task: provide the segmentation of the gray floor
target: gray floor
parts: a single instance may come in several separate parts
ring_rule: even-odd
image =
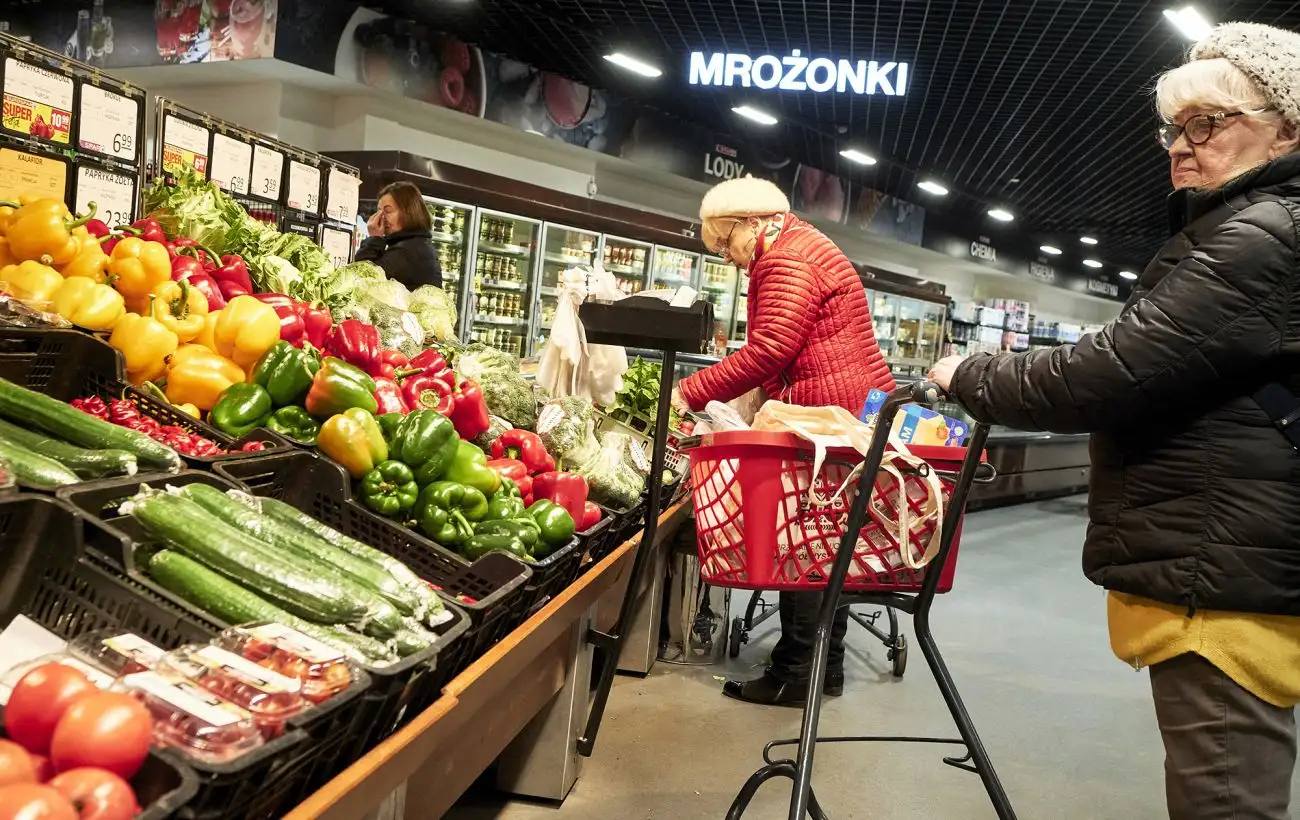
[[[1082,498],[1070,498],[969,515],[963,537],[955,591],[935,604],[934,633],[1019,816],[1028,820],[1135,820],[1164,817],[1161,779],[1162,751],[1155,728],[1146,674],[1132,671],[1114,659],[1107,644],[1103,592],[1082,578],[1079,556],[1085,521]],[[618,679],[595,754],[562,807],[483,797],[469,799],[447,816],[453,820],[604,820],[611,818],[722,819],[738,788],[761,762],[761,746],[769,739],[797,735],[800,711],[748,706],[720,697],[717,675],[749,673],[762,663],[774,640],[775,619],[756,634],[737,660],[724,667],[692,668],[659,664],[647,679]],[[819,748],[813,784],[832,818],[975,820],[994,817],[977,776],[942,765],[934,747],[859,744]],[[844,697],[825,701],[821,734],[905,733],[951,735],[951,721],[919,651],[914,652],[904,680],[890,678],[879,643],[851,624],[849,684]],[[786,818],[789,781],[772,781],[749,808],[747,819]]]

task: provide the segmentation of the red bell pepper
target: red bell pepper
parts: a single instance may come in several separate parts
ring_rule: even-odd
[[[240,256],[231,254],[221,257],[219,266],[213,271],[212,276],[217,282],[224,297],[229,300],[241,295],[249,295],[254,293],[255,289],[246,265]]]
[[[603,510],[595,502],[589,501],[584,502],[584,517],[577,528],[577,532],[586,532],[600,523],[604,516]]]
[[[303,321],[305,338],[315,347],[323,349],[333,326],[333,320],[328,308],[303,302],[298,302],[296,306],[298,314]]]
[[[577,524],[584,521],[586,516],[585,507],[588,496],[588,486],[585,478],[575,473],[556,472],[552,471],[533,476],[533,491],[536,499],[546,499],[567,510]]]
[[[305,325],[301,317],[297,312],[295,300],[285,294],[271,293],[252,294],[260,301],[271,306],[276,312],[280,320],[280,339],[289,342],[296,347],[301,347],[305,339]]]
[[[325,348],[327,355],[341,359],[360,368],[372,377],[380,374],[380,355],[381,347],[378,330],[373,326],[355,319],[348,319],[340,323],[333,330],[327,340]]]
[[[168,241],[163,228],[157,220],[152,218],[142,218],[131,224],[131,228],[138,232],[137,235],[142,239],[146,241],[155,242],[166,244]]]
[[[172,258],[171,266],[172,270],[172,274],[171,278],[175,281],[186,278],[196,274],[205,274],[202,264],[194,257],[183,255],[177,255]]]
[[[105,238],[110,236],[112,232],[108,225],[102,221],[97,219],[91,219],[86,222],[84,226],[89,234],[102,242]]]
[[[176,261],[187,259],[192,263],[197,264],[197,260],[186,257],[179,257],[173,261],[172,272],[172,279],[176,281],[183,280],[193,287],[205,296],[210,313],[223,309],[227,304],[217,284],[208,273],[200,268],[196,270],[188,265],[178,265]]]
[[[373,394],[377,404],[375,416],[392,413],[408,414],[411,410],[404,398],[402,390],[395,381],[389,378],[375,377],[376,389]]]
[[[396,350],[383,349],[380,354],[379,376],[386,378],[393,379],[397,377],[399,371],[406,371],[410,360],[404,354]]]
[[[526,506],[531,506],[533,500],[533,479],[524,463],[516,459],[495,459],[488,461],[486,466],[496,472],[503,478],[508,478],[514,482],[524,500]]]
[[[409,361],[409,367],[435,376],[446,383],[450,387],[454,389],[457,379],[455,374],[442,355],[436,350],[431,348],[425,350]]]
[[[456,403],[454,388],[432,374],[425,372],[408,377],[402,383],[402,392],[407,404],[412,410],[423,409],[431,409],[452,419]]]
[[[538,434],[520,429],[512,429],[504,433],[491,444],[491,457],[496,458],[507,458],[518,459],[528,467],[530,474],[554,471],[556,467],[555,461],[547,451]]]
[[[461,382],[452,413],[450,417],[460,437],[467,441],[471,441],[481,434],[489,430],[491,425],[489,413],[481,387],[475,382],[468,380]]]

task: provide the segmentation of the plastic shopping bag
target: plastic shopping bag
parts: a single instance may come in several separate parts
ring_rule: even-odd
[[[628,368],[626,353],[622,347],[588,344],[578,313],[578,308],[588,297],[610,302],[622,297],[614,277],[598,265],[594,269],[574,268],[561,273],[556,315],[552,323],[551,335],[542,351],[537,378],[537,384],[554,397],[581,396],[600,404],[611,404],[622,385],[622,375]]]

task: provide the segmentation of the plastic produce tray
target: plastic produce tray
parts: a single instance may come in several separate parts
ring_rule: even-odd
[[[522,597],[527,601],[528,610],[530,614],[538,609],[552,597],[562,591],[578,576],[584,554],[583,541],[575,536],[569,543],[555,550],[544,558],[529,564],[532,574],[522,593]]]
[[[614,540],[619,533],[614,518],[606,511],[600,522],[587,530],[576,535],[580,545],[579,549],[581,554],[578,571],[579,574],[612,552],[619,543]]]
[[[291,448],[288,441],[269,429],[260,428],[238,438],[233,438],[126,383],[124,366],[120,354],[100,338],[74,330],[0,327],[0,377],[65,402],[95,394],[106,401],[125,397],[133,400],[144,414],[165,425],[179,426],[189,433],[203,436],[231,452],[210,456],[182,455],[188,465],[205,468],[220,462],[246,458]],[[238,448],[252,441],[262,441],[268,450],[250,453],[240,452]]]

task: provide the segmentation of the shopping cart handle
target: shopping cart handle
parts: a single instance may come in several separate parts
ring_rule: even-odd
[[[945,396],[944,392],[936,383],[929,381],[918,381],[906,386],[895,392],[907,391],[911,402],[928,407],[941,401]]]

